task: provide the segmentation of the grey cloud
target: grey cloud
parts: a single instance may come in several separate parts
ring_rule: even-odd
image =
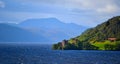
[[[23,6],[19,5],[20,6],[25,8],[21,8],[14,11],[12,10],[8,10],[11,15],[12,16],[16,18],[18,18],[18,20],[22,19],[25,18],[23,19],[33,18],[37,18],[41,16],[48,17],[49,14],[49,17],[55,17],[59,18],[65,22],[71,22],[84,25],[88,25],[93,26],[97,25],[97,23],[100,23],[105,20],[113,16],[120,15],[120,13],[119,15],[120,11],[119,7],[120,9],[119,5],[120,7],[120,2],[119,2],[120,0],[9,0],[15,2],[15,3],[23,4]],[[14,12],[17,12],[22,14],[23,15],[17,14],[13,16]],[[16,17],[16,15],[21,15],[18,17]],[[39,15],[34,13],[40,13]],[[87,23],[91,23],[92,24],[87,24]],[[9,11],[13,11],[12,13]],[[45,9],[45,10],[43,9],[44,7]],[[9,13],[4,13],[7,14]],[[42,15],[40,14],[43,13]],[[15,4],[17,5],[19,4]],[[29,12],[31,13],[28,13]],[[30,17],[31,16],[33,17]]]
[[[119,8],[118,10],[120,3],[118,1],[120,0],[18,0],[18,1],[26,3],[24,2],[29,3],[30,3],[34,5],[41,5],[41,4],[50,6],[54,6],[58,7],[56,6],[62,7],[68,9],[77,9],[86,10],[90,10],[94,11],[98,13],[101,12],[99,13],[103,12],[108,13],[106,12],[111,13],[113,13],[117,11],[119,11]]]

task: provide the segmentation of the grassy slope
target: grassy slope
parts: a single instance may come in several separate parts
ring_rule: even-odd
[[[104,45],[106,44],[110,44],[115,45],[115,42],[111,42],[107,40],[103,42],[96,42],[91,45],[93,45],[99,47],[99,50],[105,50]]]

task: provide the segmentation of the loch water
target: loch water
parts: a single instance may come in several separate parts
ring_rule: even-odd
[[[51,49],[51,45],[0,45],[0,64],[120,64],[120,51],[103,51],[87,50],[53,50]]]

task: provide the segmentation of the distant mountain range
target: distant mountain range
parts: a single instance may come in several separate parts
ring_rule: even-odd
[[[49,39],[47,39],[43,36],[41,35],[35,34],[27,30],[14,26],[8,24],[0,23],[0,42],[36,42],[41,41],[42,42],[49,41]]]
[[[42,18],[40,19],[29,19],[22,22],[18,24],[4,23],[0,23],[0,42],[55,42],[60,41],[64,39],[68,39],[72,37],[75,37],[76,35],[80,35],[83,31],[87,29],[87,27],[80,26],[72,23],[64,23],[59,20],[55,18]]]

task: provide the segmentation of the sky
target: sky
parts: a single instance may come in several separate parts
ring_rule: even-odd
[[[89,27],[93,27],[101,23],[106,21],[110,18],[114,17],[115,16],[119,16],[120,14],[120,0],[0,0],[0,22],[17,23],[23,22],[25,20],[35,18],[56,18],[63,22],[68,23],[74,23],[80,25]]]

